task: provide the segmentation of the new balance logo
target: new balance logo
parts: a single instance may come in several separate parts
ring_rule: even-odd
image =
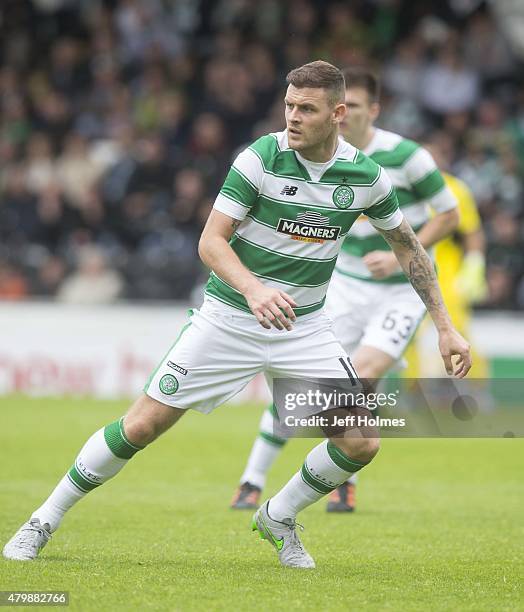
[[[294,186],[288,186],[286,185],[282,190],[280,193],[282,195],[295,196],[298,190],[298,187]]]

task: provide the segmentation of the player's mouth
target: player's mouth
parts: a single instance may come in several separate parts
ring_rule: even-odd
[[[288,133],[292,134],[294,136],[299,136],[301,135],[301,131],[297,130],[297,129],[292,127],[288,127]]]

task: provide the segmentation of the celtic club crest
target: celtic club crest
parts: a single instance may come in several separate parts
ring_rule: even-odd
[[[174,376],[170,374],[166,374],[160,379],[159,383],[159,387],[161,392],[167,395],[172,395],[178,390],[179,386],[178,380]]]
[[[334,190],[332,198],[333,198],[333,201],[337,208],[342,209],[346,209],[350,207],[354,200],[354,194],[353,190],[349,187],[345,185],[340,185]]]

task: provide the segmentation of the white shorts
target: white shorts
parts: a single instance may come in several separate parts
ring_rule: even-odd
[[[183,409],[191,408],[203,413],[208,413],[240,392],[257,373],[264,372],[270,386],[274,378],[305,379],[313,380],[321,378],[338,379],[357,378],[345,351],[333,333],[331,321],[322,310],[298,318],[291,331],[269,330],[263,328],[253,315],[223,304],[211,298],[206,298],[200,310],[191,311],[190,320],[182,329],[179,336],[150,378],[144,389],[146,394],[162,403]]]
[[[426,312],[424,304],[410,284],[392,284],[364,281],[343,275],[335,271],[329,287],[325,308],[328,315],[333,321],[333,331],[347,353],[351,355],[359,345],[372,346],[386,353],[396,360],[400,358],[416,331]]]

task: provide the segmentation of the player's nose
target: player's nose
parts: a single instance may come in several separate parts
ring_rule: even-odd
[[[300,116],[296,108],[294,108],[288,112],[288,122],[294,124],[298,124],[300,121]]]

